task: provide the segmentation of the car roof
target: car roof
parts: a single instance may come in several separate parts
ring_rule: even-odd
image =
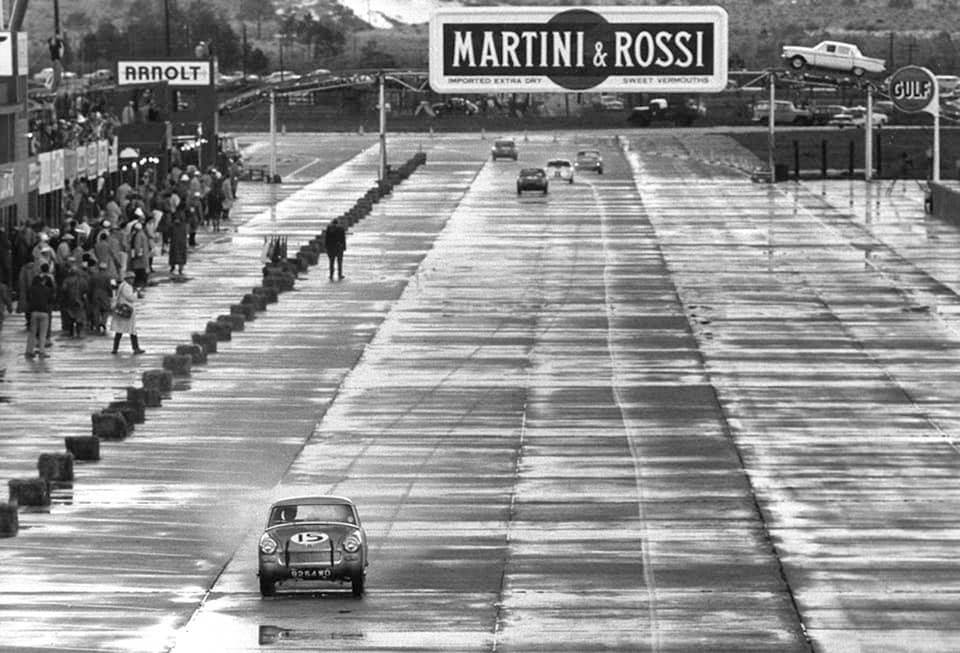
[[[329,504],[354,506],[354,502],[345,497],[328,495],[318,495],[314,496],[308,496],[290,497],[279,500],[273,503],[271,507],[275,507],[289,505],[325,505]]]

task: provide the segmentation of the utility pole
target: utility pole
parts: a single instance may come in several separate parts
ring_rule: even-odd
[[[776,83],[776,74],[772,71],[768,73],[767,80],[769,87],[768,128],[768,162],[770,178],[770,183],[776,183],[775,137],[775,115]]]
[[[165,31],[165,54],[168,58],[172,56],[171,49],[170,13],[169,0],[164,0],[164,9]]]
[[[247,72],[247,29],[244,21],[242,24],[242,71],[244,80],[246,80]]]

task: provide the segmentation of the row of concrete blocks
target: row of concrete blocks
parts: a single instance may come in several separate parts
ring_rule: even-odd
[[[239,304],[232,305],[229,313],[207,323],[205,332],[192,334],[192,345],[178,345],[174,354],[164,356],[162,369],[146,370],[142,376],[142,388],[128,387],[126,400],[112,402],[104,409],[92,415],[92,434],[88,436],[71,436],[65,438],[66,453],[41,454],[38,459],[38,474],[36,478],[9,480],[9,503],[0,503],[0,537],[14,537],[19,530],[18,506],[48,506],[51,502],[50,490],[59,483],[70,483],[74,480],[73,461],[96,461],[100,459],[100,440],[123,440],[132,433],[134,425],[146,421],[146,408],[161,407],[163,398],[172,392],[174,377],[189,376],[193,365],[206,363],[209,354],[216,353],[218,342],[231,340],[233,332],[243,330],[246,322],[254,319],[256,312],[265,310],[268,304],[277,302],[280,293],[293,289],[298,275],[317,263],[324,250],[324,234],[322,233],[300,248],[295,258],[268,264],[264,267],[262,285],[244,296]],[[373,205],[427,161],[423,152],[417,154],[368,191],[340,218],[350,227],[370,213]]]
[[[65,438],[66,453],[42,453],[38,459],[38,477],[9,480],[9,503],[0,503],[0,537],[13,537],[19,532],[19,506],[45,507],[51,504],[51,488],[74,481],[74,461],[96,461],[100,459],[100,443],[104,440],[123,440],[131,434],[135,425],[146,421],[146,408],[161,407],[163,398],[171,394],[175,376],[189,376],[193,365],[206,363],[208,354],[217,352],[217,342],[231,340],[233,332],[243,330],[245,322],[254,318],[257,311],[265,310],[268,304],[278,301],[279,289],[265,283],[242,298],[241,303],[231,306],[231,314],[218,316],[215,320],[207,323],[205,332],[192,334],[192,344],[177,346],[174,354],[164,356],[162,369],[145,370],[142,375],[142,387],[129,387],[125,400],[112,402],[105,408],[91,415],[92,434],[88,436],[70,436]]]

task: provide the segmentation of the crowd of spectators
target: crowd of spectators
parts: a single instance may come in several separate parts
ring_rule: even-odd
[[[105,95],[87,93],[58,95],[52,98],[35,100],[29,122],[30,145],[31,155],[63,148],[73,148],[103,139],[112,140],[119,126],[139,122],[156,122],[161,120],[160,112],[150,90],[146,89],[127,101],[118,116],[110,107]]]
[[[111,140],[115,133],[116,127],[121,124],[121,119],[109,110],[103,97],[90,97],[86,95],[77,95],[73,97],[58,97],[55,102],[38,103],[31,112],[29,127],[31,155],[63,148],[73,148],[103,139]]]
[[[174,278],[182,278],[189,250],[196,245],[196,234],[201,227],[219,231],[220,220],[227,219],[237,190],[237,179],[212,168],[202,171],[193,166],[173,167],[162,180],[149,173],[143,175],[134,186],[124,181],[114,189],[92,186],[85,180],[76,180],[65,196],[63,218],[57,226],[37,220],[23,224],[8,234],[0,224],[0,328],[5,311],[23,313],[29,327],[31,308],[27,303],[28,289],[37,275],[48,274],[55,292],[51,310],[60,310],[62,332],[72,337],[105,332],[117,285],[129,271],[135,273],[134,286],[141,296],[156,275],[167,273]]]

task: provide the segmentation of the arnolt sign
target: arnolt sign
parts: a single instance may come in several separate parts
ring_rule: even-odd
[[[721,7],[677,7],[645,6],[562,9],[489,7],[441,10],[432,15],[430,27],[430,85],[437,92],[537,92],[588,91],[712,92],[724,89],[727,82],[727,14]]]

